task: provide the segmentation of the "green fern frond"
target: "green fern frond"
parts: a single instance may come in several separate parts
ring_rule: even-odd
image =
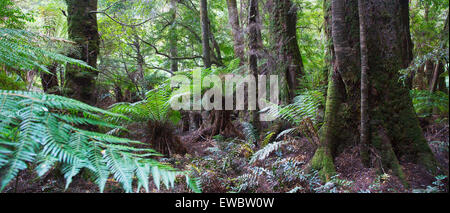
[[[318,110],[320,106],[323,106],[325,100],[322,92],[318,91],[307,91],[294,98],[293,103],[285,106],[269,106],[268,109],[264,109],[269,115],[292,123],[296,125],[300,125],[305,119],[310,119],[317,123],[316,119]]]
[[[32,70],[36,68],[41,71],[50,73],[45,65],[49,61],[53,61],[62,64],[66,64],[66,63],[88,68],[93,69],[83,61],[67,57],[67,56],[47,50],[41,47],[40,43],[47,43],[49,39],[44,36],[23,30],[0,28],[0,63],[12,68],[19,70]]]
[[[256,130],[251,123],[246,122],[242,122],[243,130],[244,135],[247,141],[254,144],[255,143],[257,142],[258,138],[258,134]]]
[[[57,163],[61,163],[64,176],[66,180],[66,188],[70,186],[72,179],[84,169],[89,170],[102,193],[107,181],[111,176],[120,183],[126,192],[133,192],[133,182],[137,180],[138,190],[143,186],[147,192],[150,174],[158,187],[162,181],[167,188],[174,187],[175,177],[179,175],[188,176],[185,172],[179,171],[166,164],[161,163],[148,157],[160,156],[162,155],[151,149],[134,148],[132,144],[143,144],[139,142],[106,134],[79,129],[75,125],[82,124],[91,124],[108,128],[117,126],[104,121],[106,117],[121,120],[128,120],[125,116],[93,107],[78,101],[63,97],[33,92],[0,90],[0,166],[1,192],[11,180],[17,176],[18,172],[27,168],[28,164],[37,163],[35,169],[39,176],[45,175]],[[187,183],[193,190],[197,190],[199,186]]]
[[[289,141],[280,141],[272,143],[271,143],[267,145],[263,148],[254,153],[251,159],[250,158],[250,163],[253,163],[257,161],[258,160],[263,160],[268,157],[271,153],[277,150],[284,145],[285,145],[291,142]]]

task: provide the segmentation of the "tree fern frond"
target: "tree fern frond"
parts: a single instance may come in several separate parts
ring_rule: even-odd
[[[66,188],[70,186],[73,177],[79,174],[82,169],[86,169],[91,172],[96,183],[102,193],[108,178],[112,176],[122,185],[126,192],[132,192],[133,181],[137,179],[138,188],[144,187],[148,191],[148,182],[151,174],[158,187],[161,181],[169,188],[174,187],[175,177],[184,173],[175,169],[169,165],[154,160],[149,157],[162,155],[151,149],[135,148],[132,144],[142,144],[141,142],[117,137],[111,135],[79,129],[74,125],[81,124],[93,124],[97,126],[112,127],[118,127],[102,120],[106,117],[120,119],[126,118],[125,116],[93,107],[74,100],[62,97],[33,92],[15,91],[8,91],[0,90],[0,167],[1,191],[22,170],[26,169],[28,163],[37,163],[36,171],[40,177],[50,170],[57,162],[63,164],[62,171],[66,180]]]
[[[35,67],[44,72],[50,73],[44,64],[46,60],[50,59],[61,64],[67,63],[87,68],[94,69],[82,61],[71,58],[64,55],[52,52],[40,47],[40,41],[45,43],[47,38],[39,34],[34,33],[22,30],[2,28],[0,28],[0,63],[12,68],[20,70],[33,70]]]

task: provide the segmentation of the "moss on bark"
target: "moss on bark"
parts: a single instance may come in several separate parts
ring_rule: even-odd
[[[69,38],[77,43],[77,49],[69,54],[70,57],[84,61],[93,68],[97,68],[97,57],[99,53],[99,37],[96,13],[90,11],[97,11],[97,0],[66,0],[67,6],[68,32]],[[85,68],[81,68],[73,65],[66,65],[65,87],[65,94],[70,97],[84,102],[93,105],[97,102],[96,101],[94,93],[95,89],[95,79],[98,75],[98,71]]]
[[[402,180],[404,184],[408,187],[400,162],[406,161],[423,165],[435,175],[438,170],[438,165],[424,136],[413,107],[408,88],[399,81],[399,70],[404,69],[410,59],[409,26],[405,21],[404,1],[391,1],[367,0],[372,2],[365,3],[362,15],[366,22],[368,30],[367,34],[369,97],[369,122],[370,136],[369,140],[370,154],[359,156],[364,160],[375,163],[367,166],[379,168],[381,172],[391,172]],[[325,119],[321,132],[321,143],[310,163],[312,168],[319,171],[320,177],[326,179],[335,173],[333,159],[347,147],[359,145],[360,95],[360,68],[359,19],[356,1],[344,0],[332,0],[332,19],[333,57],[331,63],[333,68],[330,72]],[[372,161],[367,160],[371,157]]]
[[[337,173],[336,172],[333,160],[333,155],[332,157],[331,152],[328,148],[324,147],[319,147],[316,151],[314,156],[311,160],[311,168],[317,171],[318,171],[319,176],[322,180],[329,181],[331,177],[335,175]]]

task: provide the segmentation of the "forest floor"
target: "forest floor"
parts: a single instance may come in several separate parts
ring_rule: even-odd
[[[321,182],[315,173],[306,170],[308,163],[315,151],[315,146],[305,138],[296,138],[289,144],[281,147],[268,155],[264,160],[249,163],[254,147],[244,141],[239,140],[215,138],[192,143],[189,139],[196,132],[191,132],[180,135],[183,144],[187,150],[187,155],[174,155],[169,158],[163,158],[159,160],[171,163],[175,168],[193,170],[193,176],[200,178],[203,192],[257,192],[274,193],[295,192],[299,193],[344,192],[432,192],[448,192],[448,174],[435,177],[417,165],[400,161],[404,171],[406,179],[409,183],[410,187],[405,187],[399,179],[392,175],[390,171],[379,172],[373,168],[365,168],[360,159],[357,149],[348,149],[335,159],[336,170],[338,174],[326,183]],[[98,187],[88,179],[86,174],[76,176],[69,188],[65,190],[65,179],[56,172],[50,172],[42,178],[38,178],[32,167],[19,173],[17,180],[12,181],[3,192],[10,193],[44,193],[59,192],[92,193],[98,192]],[[426,137],[439,163],[446,169],[449,165],[449,125],[447,121],[440,124],[427,124],[423,126]],[[152,192],[189,192],[184,181],[184,177],[179,177],[175,188],[168,190],[163,187],[158,191],[152,181],[150,188]],[[118,183],[110,178],[105,189],[106,193],[123,192]],[[134,134],[139,135],[143,141],[145,134],[143,130],[135,127]]]

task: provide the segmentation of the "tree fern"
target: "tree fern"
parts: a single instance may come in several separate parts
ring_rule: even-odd
[[[298,133],[302,133],[306,136],[310,137],[314,141],[316,140],[317,130],[321,123],[319,122],[317,118],[319,114],[319,108],[324,105],[325,100],[322,92],[314,90],[315,91],[308,91],[304,92],[300,95],[294,98],[293,103],[285,106],[281,106],[273,105],[266,108],[262,110],[271,116],[287,121],[295,125],[295,128],[288,129],[283,131],[277,135],[277,140],[284,136]]]
[[[159,88],[150,91],[146,93],[146,99],[135,103],[119,103],[115,104],[110,107],[110,112],[122,114],[127,115],[134,122],[143,122],[151,120],[152,121],[166,123],[164,122],[173,121],[175,123],[180,119],[175,117],[172,115],[176,115],[181,116],[175,111],[171,110],[170,105],[170,92],[164,88]],[[112,119],[118,118],[113,116]]]
[[[14,29],[0,28],[0,64],[6,65],[8,67],[18,70],[32,70],[36,69],[45,72],[50,73],[45,65],[49,61],[54,61],[63,64],[67,63],[92,69],[89,65],[82,61],[65,56],[43,48],[43,44],[50,42],[48,37],[27,31]]]
[[[161,180],[167,187],[173,187],[175,176],[188,174],[185,172],[176,170],[170,166],[159,162],[150,157],[161,155],[152,149],[133,148],[132,144],[142,143],[101,133],[83,130],[75,127],[79,124],[94,124],[101,127],[110,128],[119,128],[121,127],[102,121],[105,116],[126,120],[125,116],[93,107],[78,101],[63,97],[33,92],[13,91],[0,90],[0,167],[1,191],[5,188],[12,179],[22,170],[26,169],[31,164],[36,164],[35,169],[38,175],[41,176],[48,172],[56,163],[60,163],[66,182],[66,189],[70,184],[73,178],[83,169],[89,170],[102,193],[108,178],[112,177],[122,185],[126,192],[132,192],[133,181],[137,181],[138,189],[143,187],[148,191],[148,180],[150,175],[156,176],[157,186]],[[194,191],[199,192],[199,187],[187,183]]]

